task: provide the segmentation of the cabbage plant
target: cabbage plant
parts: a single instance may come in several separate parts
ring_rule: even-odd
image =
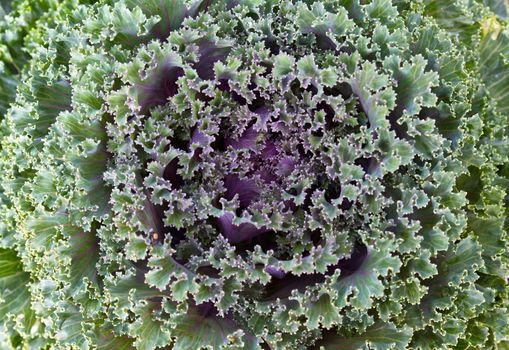
[[[0,311],[0,341],[6,349],[458,349],[509,349],[509,254],[507,236],[509,172],[509,30],[504,0],[193,0],[106,0],[93,4],[71,4],[38,31],[13,102],[6,113],[1,142]]]

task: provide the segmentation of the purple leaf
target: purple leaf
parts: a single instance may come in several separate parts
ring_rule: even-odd
[[[226,189],[226,196],[225,196],[227,200],[232,200],[235,195],[237,195],[240,203],[241,208],[245,208],[249,206],[254,200],[258,199],[260,194],[260,190],[253,179],[241,179],[236,175],[228,175],[224,181],[224,185]]]
[[[267,129],[266,125],[268,120],[269,120],[273,113],[267,106],[262,106],[253,110],[254,113],[258,115],[257,121],[254,127],[257,131],[261,130],[265,130]]]
[[[238,139],[228,139],[225,141],[227,146],[231,146],[235,149],[237,150],[242,149],[255,149],[256,145],[256,141],[258,134],[257,130],[256,132],[253,127],[248,127],[244,132]]]
[[[249,223],[243,223],[239,225],[234,225],[232,222],[234,218],[234,215],[230,213],[227,213],[217,219],[218,226],[220,231],[227,240],[232,244],[239,243],[253,238],[269,231],[266,227],[258,228],[254,225]]]
[[[177,80],[184,75],[184,71],[180,66],[176,65],[171,56],[166,61],[154,68],[148,75],[146,79],[144,79],[143,83],[136,84],[136,88],[138,95],[138,102],[144,114],[146,112],[152,107],[165,104],[167,102],[168,98],[174,96],[178,91],[178,87]]]
[[[179,167],[179,161],[177,156],[173,160],[168,163],[164,170],[163,174],[163,178],[166,180],[170,181],[170,182],[174,188],[178,188],[182,186],[184,182],[183,178],[181,176],[177,171]]]
[[[261,154],[262,158],[266,160],[270,160],[277,156],[278,154],[278,150],[275,143],[269,140],[265,144],[265,146],[261,152]]]
[[[295,168],[296,162],[293,156],[284,156],[279,162],[276,172],[278,176],[287,176],[291,174]]]
[[[278,278],[278,279],[282,279],[286,274],[284,271],[284,270],[277,268],[274,266],[267,266],[265,269],[266,272],[272,276]]]
[[[206,41],[204,40],[198,44],[199,55],[200,57],[198,61],[194,66],[196,70],[199,77],[205,80],[210,80],[214,78],[214,63],[218,61],[222,61],[226,58],[229,53],[231,48],[228,46],[222,45],[218,45],[210,41]]]

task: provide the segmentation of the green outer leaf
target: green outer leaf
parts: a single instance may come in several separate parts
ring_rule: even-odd
[[[334,276],[331,283],[331,288],[336,292],[336,304],[341,307],[347,305],[347,299],[353,293],[355,295],[348,300],[354,307],[361,309],[368,309],[372,304],[374,298],[378,298],[383,296],[384,286],[379,276],[385,276],[388,270],[398,271],[401,265],[401,263],[398,257],[392,257],[390,253],[390,241],[380,242],[378,247],[372,248],[368,248],[367,256],[361,266],[354,272],[346,277]]]
[[[116,336],[110,332],[102,331],[98,337],[97,342],[97,350],[135,350],[132,339],[126,336]]]
[[[27,287],[30,282],[30,277],[28,273],[23,271],[23,265],[13,250],[0,248],[0,325],[5,326],[5,323],[9,321],[11,317],[15,317],[24,314],[25,320],[30,323],[31,308],[30,303],[30,293]],[[12,327],[11,323],[6,327],[11,337],[16,334]]]
[[[238,326],[232,321],[216,316],[208,317],[204,317],[198,314],[195,309],[191,308],[187,314],[175,318],[176,326],[172,333],[177,339],[172,349],[177,350],[199,349],[207,347],[214,349],[219,349],[223,346],[225,346],[233,340],[232,335],[239,330]],[[250,335],[244,335],[241,337],[244,344],[242,349],[251,350],[260,349],[254,337]]]
[[[399,329],[392,323],[385,323],[378,321],[377,323],[367,328],[365,332],[358,334],[349,335],[328,333],[324,338],[317,343],[316,349],[331,350],[343,350],[352,349],[350,350],[366,349],[368,345],[370,349],[384,350],[393,349],[405,349],[412,335],[411,329],[406,327]]]
[[[98,288],[99,281],[97,275],[97,270],[96,265],[99,259],[99,241],[93,232],[77,232],[71,235],[70,240],[71,247],[70,251],[72,259],[71,264],[71,293],[81,290],[82,291],[86,290],[86,286],[84,283],[84,279],[86,279]]]
[[[508,61],[509,55],[509,31],[501,32],[500,24],[493,22],[493,26],[485,32],[484,37],[479,45],[480,67],[481,77],[485,83],[490,94],[496,102],[498,107],[499,112],[505,114],[509,113],[509,65]]]
[[[171,343],[171,339],[169,330],[161,321],[154,319],[154,311],[159,306],[155,303],[149,302],[137,307],[140,315],[135,322],[130,325],[129,330],[131,335],[137,338],[134,344],[138,350],[150,350],[168,345]]]

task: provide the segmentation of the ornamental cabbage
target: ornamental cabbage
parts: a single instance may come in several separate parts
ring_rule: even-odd
[[[7,349],[456,349],[509,349],[509,248],[507,239],[509,199],[509,28],[504,0],[122,0],[93,2],[58,3],[59,15],[45,7],[50,20],[40,21],[19,71],[2,75],[2,81],[20,80],[4,108],[0,148],[0,344]]]

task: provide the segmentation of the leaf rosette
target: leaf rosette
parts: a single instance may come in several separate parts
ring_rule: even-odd
[[[294,2],[290,1],[200,1],[191,3],[171,0],[160,2],[125,1],[76,7],[66,20],[46,32],[46,44],[39,46],[6,119],[10,134],[1,142],[4,151],[2,183],[13,217],[9,219],[20,260],[30,279],[31,307],[48,343],[58,348],[218,349],[399,348],[493,347],[505,341],[503,317],[507,309],[507,253],[504,227],[507,175],[507,121],[505,106],[507,28],[481,4],[447,7],[448,11],[437,12],[438,2],[426,1],[418,5],[403,1],[375,0],[362,4],[357,1]],[[453,33],[448,21],[459,13],[465,14]],[[488,55],[480,64],[475,55]]]

